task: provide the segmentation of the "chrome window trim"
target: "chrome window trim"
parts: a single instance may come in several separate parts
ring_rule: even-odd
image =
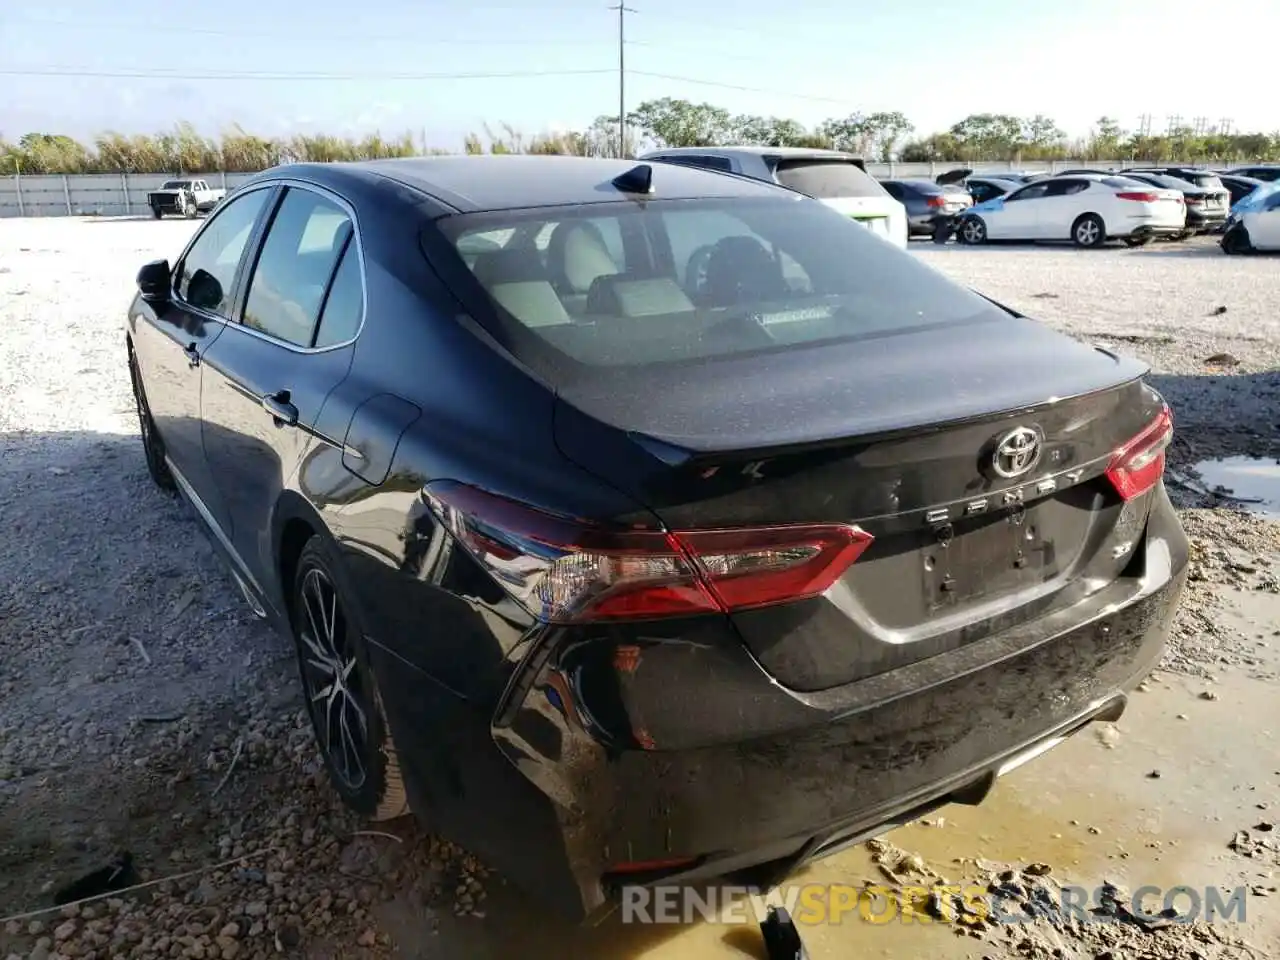
[[[246,192],[281,187],[305,190],[319,195],[341,207],[348,216],[352,225],[352,237],[344,250],[349,253],[353,242],[356,246],[362,291],[360,321],[354,334],[344,341],[322,347],[304,347],[247,326],[241,319],[226,318],[192,307],[183,300],[183,306],[201,315],[264,341],[302,355],[321,354],[343,349],[354,344],[364,329],[368,314],[368,282],[360,224],[353,206],[344,198],[325,187],[299,179],[282,177],[262,181]],[[252,266],[246,277],[242,300],[246,303],[261,253],[270,232],[271,223],[266,223]],[[187,246],[178,262],[182,263],[191,245],[199,237],[198,233]],[[243,304],[237,303],[235,312],[243,313]],[[317,332],[321,317],[317,317]],[[276,204],[283,203],[283,196]],[[273,218],[277,210],[270,213]]]

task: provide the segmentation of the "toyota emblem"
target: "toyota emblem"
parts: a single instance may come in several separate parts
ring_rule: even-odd
[[[991,462],[994,473],[1003,478],[1015,478],[1030,472],[1039,462],[1042,451],[1042,441],[1040,433],[1036,430],[1028,427],[1018,427],[1000,436],[996,441]]]

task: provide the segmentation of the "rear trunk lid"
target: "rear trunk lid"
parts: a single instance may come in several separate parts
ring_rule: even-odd
[[[1146,368],[1064,337],[1036,323],[994,311],[971,323],[893,333],[848,343],[686,366],[618,371],[597,385],[568,385],[560,392],[556,435],[564,453],[646,504],[673,530],[803,523],[851,523],[876,537],[872,545],[823,596],[737,612],[731,618],[742,639],[772,676],[793,689],[817,691],[869,676],[967,644],[1080,598],[1116,579],[1127,559],[1113,548],[1136,537],[1134,511],[1148,506],[1124,506],[1102,475],[1112,454],[1158,414],[1161,401],[1139,380]],[[587,423],[611,425],[650,454],[653,469],[635,469],[636,460],[603,457]],[[1009,455],[1029,435],[1040,452],[1027,463]]]
[[[865,171],[865,164],[853,158],[826,154],[766,157],[779,184],[820,200],[827,205],[862,224],[881,237],[904,245],[906,240],[905,208]]]

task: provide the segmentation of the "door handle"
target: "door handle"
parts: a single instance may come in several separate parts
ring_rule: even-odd
[[[273,394],[266,395],[261,398],[262,408],[268,413],[279,426],[296,426],[299,416],[299,412],[296,406],[291,403],[289,391],[283,390]]]
[[[187,358],[188,362],[190,368],[198,367],[201,361],[201,358],[198,346],[195,342],[191,342],[185,347],[183,352]]]

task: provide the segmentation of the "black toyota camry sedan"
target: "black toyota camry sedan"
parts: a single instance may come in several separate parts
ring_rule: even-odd
[[[799,865],[947,802],[978,802],[998,776],[1095,720],[1117,718],[1129,691],[1157,662],[1184,580],[1188,545],[1161,482],[1172,417],[1139,363],[1072,340],[958,285],[818,200],[763,182],[680,166],[556,157],[461,157],[276,167],[237,189],[175,258],[142,266],[125,332],[147,466],[159,486],[181,491],[204,521],[252,608],[295,641],[307,704],[334,788],[359,813],[382,819],[411,811],[518,882],[579,918],[607,910],[627,885],[721,879],[770,886]]]

